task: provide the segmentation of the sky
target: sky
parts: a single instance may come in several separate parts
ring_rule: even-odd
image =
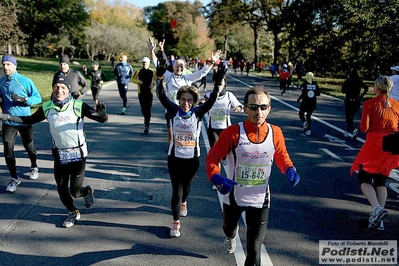
[[[146,6],[155,6],[162,2],[167,2],[167,0],[126,0],[124,1],[129,2],[137,6],[142,8]],[[202,2],[204,6],[211,2],[211,0],[200,0],[200,2]],[[190,2],[195,2],[192,0],[190,0]],[[184,2],[186,0],[182,1]],[[181,1],[183,0],[179,0]]]

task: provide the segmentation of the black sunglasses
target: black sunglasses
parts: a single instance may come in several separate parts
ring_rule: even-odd
[[[266,104],[248,104],[245,106],[251,110],[255,111],[259,109],[257,108],[259,108],[263,111],[268,109],[270,105]]]

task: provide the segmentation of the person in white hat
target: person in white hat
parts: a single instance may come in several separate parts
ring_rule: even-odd
[[[390,93],[390,97],[394,98],[395,100],[399,100],[399,66],[393,66],[395,67],[391,67],[392,73],[393,75],[389,77],[392,79],[393,83],[393,88],[392,88]]]
[[[144,119],[144,134],[148,134],[150,125],[151,114],[151,110],[153,101],[153,88],[155,87],[156,77],[155,70],[149,67],[150,65],[150,59],[147,57],[143,57],[142,62],[142,68],[134,73],[132,80],[132,82],[138,85],[138,96],[141,109]]]

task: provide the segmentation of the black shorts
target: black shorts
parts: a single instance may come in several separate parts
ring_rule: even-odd
[[[361,186],[362,183],[367,183],[374,186],[375,187],[385,186],[385,183],[387,178],[388,177],[381,174],[372,174],[367,172],[363,170],[359,170],[358,177],[358,182]]]

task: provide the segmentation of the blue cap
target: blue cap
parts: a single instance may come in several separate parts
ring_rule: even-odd
[[[16,67],[17,65],[17,59],[13,56],[8,54],[4,54],[6,55],[3,55],[2,60],[2,64],[5,60],[6,61],[13,63]]]

